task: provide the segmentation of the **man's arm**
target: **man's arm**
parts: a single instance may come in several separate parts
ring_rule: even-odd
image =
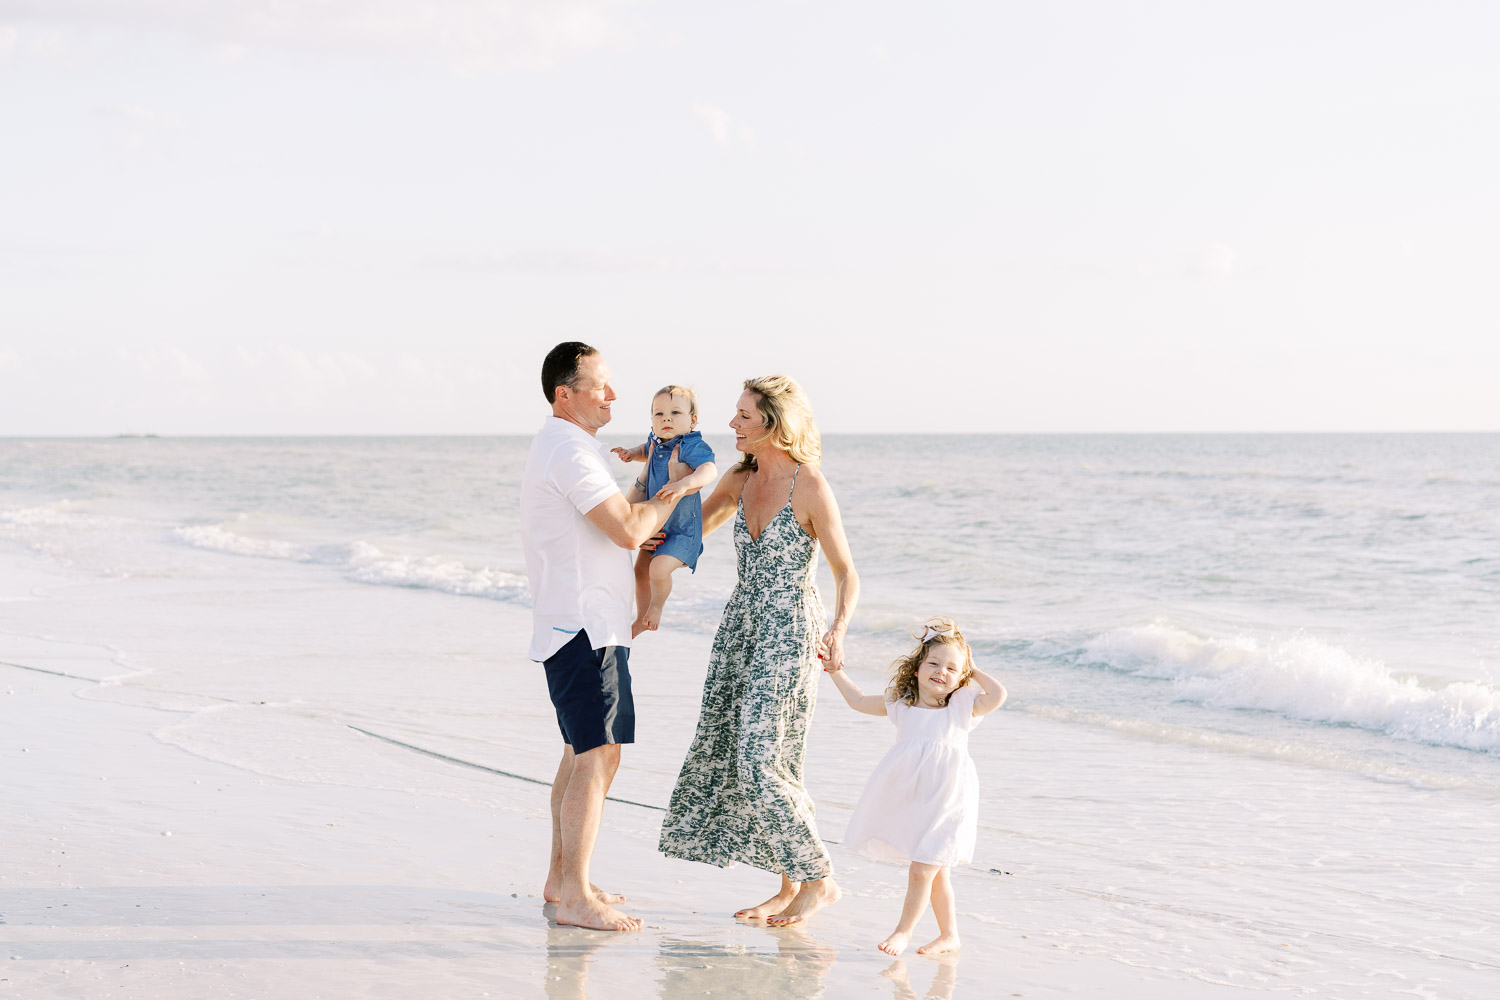
[[[676,500],[668,501],[652,498],[639,503],[629,503],[622,494],[614,493],[595,506],[584,516],[601,530],[618,546],[631,550],[638,548],[647,539],[659,531],[676,505]]]

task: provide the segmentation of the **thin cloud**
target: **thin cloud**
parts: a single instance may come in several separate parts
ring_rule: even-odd
[[[172,130],[184,129],[184,122],[178,117],[152,111],[137,105],[123,104],[97,108],[97,114],[103,117],[122,120],[135,125],[140,125]]]
[[[549,69],[569,57],[625,41],[625,32],[613,21],[612,12],[628,0],[481,0],[425,4],[402,0],[327,0],[317,3],[267,3],[263,0],[78,0],[0,0],[0,12],[13,12],[52,26],[108,26],[189,33],[213,46],[223,59],[239,59],[251,45],[272,45],[339,49],[395,55],[436,58],[460,73],[478,73]]]
[[[545,247],[533,247],[504,252],[483,252],[454,254],[430,258],[424,262],[424,269],[455,272],[522,271],[564,273],[614,273],[679,270],[684,267],[681,263],[661,256],[587,248]]]
[[[697,103],[692,106],[693,114],[707,129],[717,144],[728,149],[738,144],[746,149],[755,150],[755,137],[750,127],[742,123],[738,123],[723,109],[703,103]]]
[[[1238,255],[1234,248],[1220,243],[1211,243],[1201,252],[1197,265],[1198,274],[1215,278],[1227,277],[1236,272]]]

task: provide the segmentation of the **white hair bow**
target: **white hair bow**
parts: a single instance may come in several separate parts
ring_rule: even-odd
[[[925,625],[922,633],[917,640],[918,642],[925,643],[938,636],[951,637],[954,632],[954,626],[950,623],[941,623],[936,625],[930,624]]]

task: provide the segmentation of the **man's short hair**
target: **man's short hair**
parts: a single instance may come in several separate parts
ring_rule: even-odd
[[[543,392],[549,404],[554,403],[556,389],[560,386],[575,387],[580,375],[580,364],[583,358],[596,355],[598,351],[592,346],[579,342],[564,342],[556,346],[547,354],[542,367],[541,377]]]

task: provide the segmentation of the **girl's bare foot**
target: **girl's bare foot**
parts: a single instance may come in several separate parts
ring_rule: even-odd
[[[627,896],[608,892],[591,883],[590,888],[596,899],[603,904],[615,904],[627,901]],[[543,897],[544,901],[556,903],[560,901],[560,894],[553,884],[549,881],[544,887]]]
[[[921,946],[917,950],[917,954],[927,956],[945,954],[958,951],[960,947],[960,940],[957,934],[950,934],[941,935],[930,942]]]
[[[831,876],[802,884],[794,899],[783,910],[766,918],[769,926],[782,926],[802,922],[824,907],[836,902],[841,896],[841,892]]]
[[[744,919],[762,919],[781,912],[792,902],[798,892],[799,883],[790,883],[790,889],[785,887],[763,903],[735,912],[734,917]]]
[[[900,956],[909,944],[910,932],[902,932],[898,930],[879,943],[878,948],[883,952],[892,956]]]
[[[557,904],[555,919],[559,925],[604,931],[627,932],[639,931],[642,925],[638,919],[622,913],[605,904],[591,899],[579,905]]]

